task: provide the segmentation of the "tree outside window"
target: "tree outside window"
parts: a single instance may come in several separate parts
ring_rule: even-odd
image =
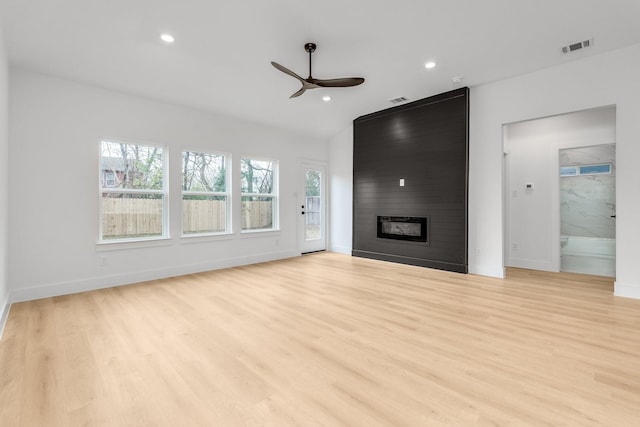
[[[277,162],[270,160],[263,160],[247,158],[241,159],[241,197],[242,231],[260,231],[277,229],[278,220],[277,215]]]
[[[182,213],[183,235],[221,234],[230,232],[230,216],[229,195],[227,190],[228,174],[228,161],[226,155],[184,151],[182,155]]]

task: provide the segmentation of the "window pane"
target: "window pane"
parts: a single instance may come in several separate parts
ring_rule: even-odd
[[[307,170],[305,177],[306,184],[305,187],[306,198],[305,211],[305,240],[316,240],[321,238],[321,191],[321,172],[314,170]]]
[[[600,164],[598,165],[594,165],[580,166],[580,175],[597,174],[611,174],[611,164]]]
[[[576,176],[578,171],[577,167],[575,166],[563,166],[565,167],[560,167],[560,175],[561,177],[572,176]]]
[[[273,162],[250,159],[241,159],[241,191],[244,193],[252,193],[271,194],[274,192],[273,183]]]
[[[132,189],[146,189],[161,190],[163,186],[163,151],[161,147],[157,147],[109,141],[101,141],[101,158],[102,186]],[[111,176],[115,179],[114,185],[109,185]]]
[[[183,195],[183,234],[214,233],[227,232],[226,211],[227,196]]]
[[[251,230],[270,229],[274,228],[273,225],[274,198],[270,197],[255,197],[243,196],[241,209],[242,215],[242,230]]]
[[[183,191],[222,192],[226,192],[226,184],[225,159],[223,155],[218,155],[190,152],[183,152],[183,167],[182,165],[183,178],[182,187]]]
[[[163,222],[162,214],[163,210],[163,195],[157,194],[103,193],[101,201],[102,223],[102,240],[123,239],[153,237],[159,237],[163,236],[162,226]]]

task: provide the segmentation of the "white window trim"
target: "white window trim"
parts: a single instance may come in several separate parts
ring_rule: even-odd
[[[132,240],[116,239],[97,242],[96,245],[96,251],[100,252],[116,250],[123,250],[161,246],[169,246],[173,245],[172,239],[165,237],[155,237],[142,240]]]
[[[103,137],[98,139],[98,173],[99,177],[98,184],[98,226],[99,232],[96,244],[96,250],[123,249],[163,244],[170,239],[169,220],[169,201],[170,197],[169,184],[169,146],[162,144],[136,141],[120,138]],[[163,190],[123,189],[102,186],[102,142],[115,142],[130,145],[138,145],[150,147],[162,148],[162,167],[163,175],[162,184]],[[150,194],[162,194],[162,236],[156,236],[137,238],[113,239],[103,239],[102,202],[102,193]]]

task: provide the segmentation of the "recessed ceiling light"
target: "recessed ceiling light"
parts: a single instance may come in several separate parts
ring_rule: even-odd
[[[331,101],[332,98],[330,96],[326,95],[322,97],[322,99],[324,102],[328,102]]]
[[[174,43],[175,41],[175,39],[171,34],[165,33],[160,36],[161,40],[165,42],[166,43]]]
[[[431,69],[435,67],[436,66],[436,62],[432,61],[428,61],[430,62],[425,63],[425,68],[427,69]]]

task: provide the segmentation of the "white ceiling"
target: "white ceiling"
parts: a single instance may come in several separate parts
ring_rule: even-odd
[[[464,76],[463,85],[473,86],[541,69],[585,56],[640,43],[640,0],[395,0],[246,0],[242,1],[180,0],[0,0],[0,19],[12,65],[146,97],[234,116],[326,139],[341,131],[356,117],[392,106],[388,100],[402,95],[413,101],[462,86],[451,81],[453,76]],[[274,69],[269,63],[274,60],[306,78],[309,60],[303,46],[306,41],[319,44],[313,56],[313,76],[319,78],[363,76],[367,82],[355,88],[314,89],[294,99],[287,98],[301,86],[296,80]],[[564,56],[559,52],[562,45],[593,38],[593,47]],[[174,35],[177,42],[169,47],[158,39],[164,31]],[[434,70],[426,70],[423,64],[430,59],[439,63]],[[329,104],[320,99],[326,93],[334,98]]]

